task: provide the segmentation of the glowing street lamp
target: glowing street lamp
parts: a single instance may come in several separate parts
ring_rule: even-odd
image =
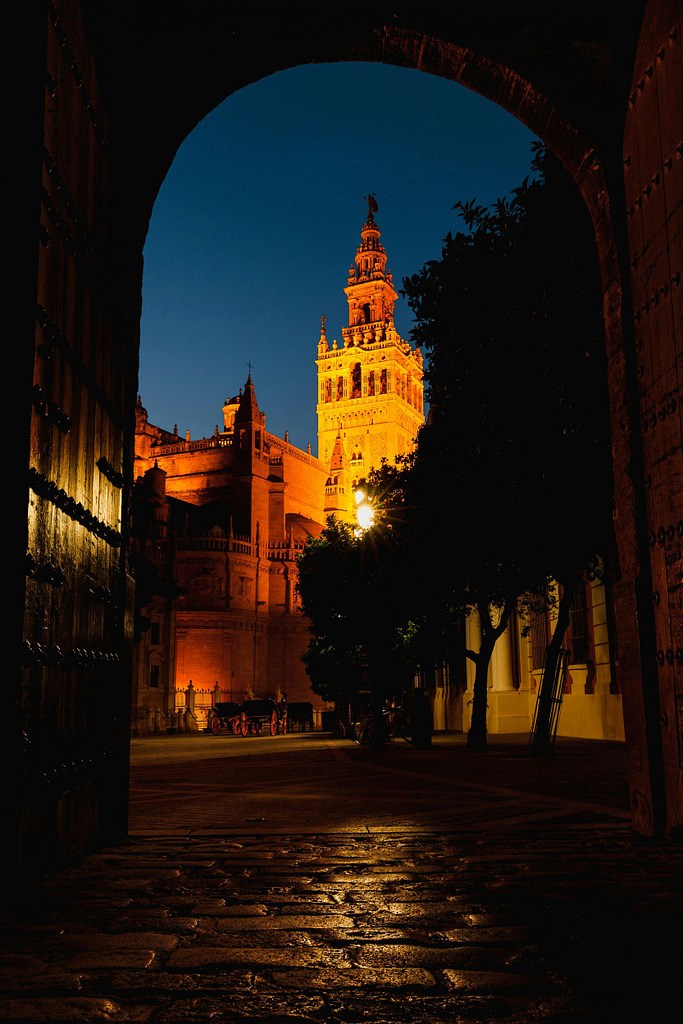
[[[375,512],[369,497],[363,489],[359,489],[355,492],[356,510],[356,515],[358,526],[355,531],[356,536],[360,536],[367,530],[375,524]]]

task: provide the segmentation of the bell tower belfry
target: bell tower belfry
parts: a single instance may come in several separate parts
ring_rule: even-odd
[[[423,363],[420,351],[401,338],[394,327],[394,305],[397,297],[387,265],[387,257],[374,216],[378,208],[373,193],[369,193],[367,217],[345,291],[349,309],[348,326],[342,329],[342,346],[328,344],[324,318],[318,349],[318,457],[326,466],[331,463],[338,438],[343,442],[350,490],[385,458],[391,463],[399,455],[412,450],[417,432],[424,421],[423,386]]]

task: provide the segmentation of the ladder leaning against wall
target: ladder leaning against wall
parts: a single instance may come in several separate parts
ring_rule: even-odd
[[[552,685],[550,717],[549,728],[549,743],[551,750],[554,745],[562,703],[567,673],[569,651],[563,648],[559,653]],[[539,683],[529,743],[532,748],[536,738],[538,721],[539,701],[542,687]],[[546,650],[546,663],[547,661],[547,648]]]

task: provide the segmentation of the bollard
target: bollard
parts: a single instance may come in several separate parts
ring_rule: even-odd
[[[196,692],[191,679],[190,679],[185,695],[186,709],[190,714],[194,714],[195,707]]]

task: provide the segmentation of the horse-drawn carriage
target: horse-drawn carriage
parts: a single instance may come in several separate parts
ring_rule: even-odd
[[[236,736],[246,736],[248,732],[247,716],[240,705],[235,702],[216,702],[209,712],[208,727],[215,735],[219,735],[224,727]]]
[[[277,703],[270,699],[250,699],[243,703],[242,710],[246,716],[249,732],[259,735],[265,727],[269,730],[271,736],[276,736],[281,726],[283,735],[287,733],[287,706],[285,702]]]
[[[305,731],[308,726],[309,731],[313,731],[314,725],[313,706],[311,702],[294,702],[287,705],[287,717],[288,727],[290,731]]]
[[[281,728],[283,734],[287,733],[287,705],[283,702],[277,703],[270,699],[250,699],[240,705],[235,702],[216,702],[209,712],[208,729],[216,735],[220,734],[224,727],[235,736],[260,735],[264,729],[268,730],[271,736],[275,736]]]

